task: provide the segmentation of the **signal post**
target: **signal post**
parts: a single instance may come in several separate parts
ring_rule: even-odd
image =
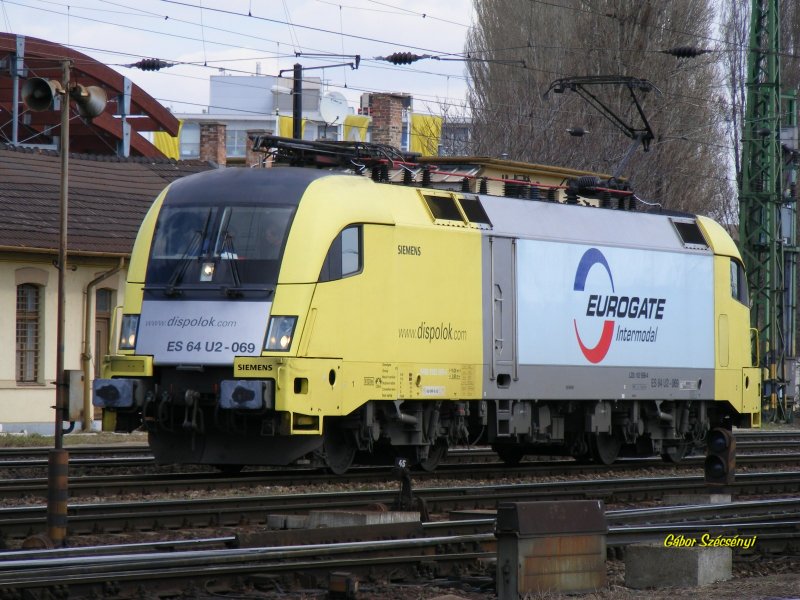
[[[80,115],[90,120],[103,112],[107,98],[105,91],[97,86],[84,86],[70,83],[71,61],[65,59],[62,63],[62,81],[33,78],[28,80],[22,88],[22,100],[31,111],[42,111],[50,109],[56,97],[60,97],[61,105],[60,158],[60,217],[59,230],[57,316],[56,394],[54,430],[54,448],[50,451],[48,461],[47,537],[54,547],[64,546],[67,528],[68,478],[69,455],[63,446],[63,423],[67,415],[68,397],[68,381],[64,367],[65,341],[65,276],[67,260],[68,213],[68,187],[70,99],[75,101]]]

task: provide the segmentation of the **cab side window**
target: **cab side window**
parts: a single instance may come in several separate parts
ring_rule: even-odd
[[[741,263],[735,259],[731,259],[730,264],[730,270],[731,292],[732,297],[747,306],[749,306],[747,283],[744,269]]]
[[[351,225],[342,230],[333,241],[329,249],[320,273],[319,282],[333,281],[359,273],[363,269],[362,230],[362,225]]]

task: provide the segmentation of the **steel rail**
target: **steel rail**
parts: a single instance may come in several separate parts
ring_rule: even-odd
[[[71,476],[69,487],[71,497],[104,496],[112,494],[143,494],[172,493],[191,490],[224,489],[238,489],[257,486],[293,486],[300,480],[306,483],[385,482],[393,478],[389,467],[355,467],[344,477],[332,475],[321,469],[269,469],[243,472],[232,476],[218,472],[162,473]],[[649,468],[670,471],[702,468],[703,457],[690,457],[680,465],[667,464],[657,459],[627,459],[612,466],[578,464],[571,460],[539,462],[525,462],[513,467],[502,466],[497,463],[466,463],[443,466],[433,473],[415,472],[413,476],[418,481],[489,478],[499,476],[518,478],[527,477],[574,476],[585,474],[606,473],[610,471],[628,471]],[[14,499],[46,496],[48,487],[47,478],[0,479],[0,498]],[[800,454],[758,454],[737,456],[738,466],[752,468],[797,467],[800,463]]]
[[[122,443],[118,444],[96,445],[66,446],[71,456],[91,456],[124,455],[134,454],[151,455],[151,451],[148,445],[144,444],[137,444]],[[50,447],[5,447],[0,449],[0,464],[7,459],[33,458],[38,457],[46,458],[50,450]]]
[[[88,444],[75,445],[66,447],[72,457],[79,456],[96,456],[140,454],[151,456],[151,451],[148,445],[140,443],[122,442],[96,445]],[[795,440],[800,445],[800,428],[795,430],[766,431],[762,430],[736,430],[735,436],[740,446],[746,447],[754,442],[759,443],[780,445],[781,441]],[[37,457],[46,458],[49,452],[50,447],[32,446],[6,447],[0,448],[0,465],[8,459],[29,457],[33,458]],[[450,455],[482,453],[495,456],[494,452],[486,446],[470,447],[457,446],[448,451]]]
[[[112,582],[117,590],[126,585],[142,592],[142,582],[193,581],[247,576],[264,577],[297,572],[325,574],[335,570],[348,569],[357,572],[378,567],[398,568],[404,565],[416,565],[434,562],[451,561],[463,567],[479,560],[490,561],[496,557],[496,536],[490,531],[476,533],[408,539],[236,549],[182,551],[177,553],[153,552],[146,555],[114,554],[106,556],[94,556],[88,566],[85,555],[0,562],[0,587],[9,590],[61,587],[62,591],[104,586]],[[646,526],[613,526],[608,529],[607,546],[613,549],[633,543],[663,541],[666,535],[679,533],[696,536],[712,531],[714,535],[756,535],[764,542],[798,546],[800,519],[775,522],[741,523],[662,524]],[[458,528],[464,525],[457,523],[425,524]],[[489,529],[493,528],[494,519],[479,521]]]
[[[107,445],[105,446],[81,446],[69,448],[70,458],[69,465],[81,471],[108,468],[125,468],[130,469],[143,468],[170,469],[174,471],[185,471],[187,466],[173,465],[157,465],[147,445]],[[46,469],[48,464],[47,448],[0,448],[0,469],[15,470],[29,470]],[[792,439],[787,436],[775,434],[760,435],[754,434],[736,436],[740,439],[737,447],[741,456],[746,452],[757,450],[795,450],[800,447],[800,432],[790,434]],[[441,465],[443,469],[465,463],[472,465],[479,462],[498,463],[498,458],[495,452],[487,447],[456,447],[451,449]],[[637,460],[651,462],[657,467],[660,463],[658,459],[641,459],[621,458],[615,465],[607,467],[587,465],[577,466],[570,457],[552,457],[543,455],[529,457],[522,466],[533,464],[542,465],[545,461],[568,464],[570,469],[613,468],[624,469]],[[702,460],[697,456],[684,458],[686,465],[692,460]],[[373,471],[385,469],[389,467],[372,467]],[[298,469],[304,470],[308,468],[299,465]],[[285,469],[269,469],[274,470],[288,471]]]
[[[247,496],[168,500],[149,500],[139,502],[70,504],[68,508],[68,526],[70,535],[83,535],[91,533],[208,527],[232,527],[244,524],[265,524],[268,514],[304,514],[312,510],[354,509],[377,504],[390,505],[398,498],[398,491],[384,489],[323,493],[287,494],[275,496]],[[441,513],[453,510],[493,509],[501,502],[597,498],[609,501],[638,501],[662,498],[666,493],[708,493],[709,489],[701,476],[666,477],[508,484],[457,488],[417,488],[414,495],[424,500],[430,513]],[[738,475],[735,484],[729,491],[736,494],[793,493],[800,490],[800,471],[777,473],[747,473]],[[31,535],[42,528],[46,515],[44,506],[0,508],[0,530],[5,537],[17,539]]]

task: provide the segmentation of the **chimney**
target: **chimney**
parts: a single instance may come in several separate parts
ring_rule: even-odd
[[[215,163],[222,167],[226,166],[226,124],[218,122],[200,122],[200,140],[199,159],[203,161],[210,161]]]
[[[385,144],[400,148],[402,144],[403,109],[410,106],[411,96],[404,94],[371,94],[369,101],[369,113],[372,118],[372,142],[378,144]]]
[[[245,161],[245,166],[249,168],[253,167],[257,168],[262,167],[272,167],[271,158],[272,157],[261,151],[253,151],[253,139],[251,138],[263,135],[269,135],[273,133],[267,130],[260,129],[256,130],[247,130],[246,154]]]

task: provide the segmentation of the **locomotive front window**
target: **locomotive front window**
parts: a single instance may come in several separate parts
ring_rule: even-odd
[[[259,289],[275,285],[294,207],[275,205],[225,205],[221,206],[165,206],[160,212],[155,229],[146,279],[147,286],[151,289],[162,288],[170,295],[189,289],[223,289],[228,293],[255,287]]]
[[[281,255],[292,210],[283,208],[267,209],[260,207],[226,207],[223,211],[218,229],[215,235],[213,256],[224,259],[277,260]]]
[[[152,247],[151,259],[160,260],[179,259],[185,256],[198,256],[201,249],[201,241],[208,224],[213,217],[214,208],[205,207],[183,207],[177,208],[165,207],[159,216]]]

